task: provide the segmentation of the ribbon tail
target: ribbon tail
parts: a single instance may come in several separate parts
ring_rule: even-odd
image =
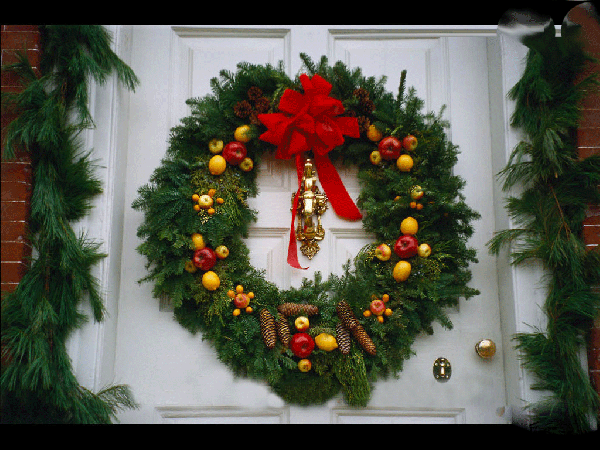
[[[316,170],[317,170],[319,181],[325,192],[332,207],[338,216],[354,221],[362,219],[362,215],[346,190],[338,173],[327,155],[319,155],[315,154],[314,157]]]
[[[292,217],[287,261],[290,266],[299,269],[305,270],[309,267],[301,267],[298,259],[296,235],[295,234],[295,224],[301,186],[303,167],[301,154],[297,154],[296,158],[296,162],[298,177],[298,182],[299,186],[294,198],[292,209]]]

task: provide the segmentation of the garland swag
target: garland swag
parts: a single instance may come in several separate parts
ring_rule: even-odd
[[[24,54],[18,54],[19,61],[1,69],[18,74],[24,86],[20,93],[2,93],[2,107],[10,108],[20,115],[8,126],[4,158],[13,158],[17,149],[27,150],[31,155],[34,178],[29,225],[30,241],[35,251],[29,269],[14,292],[2,297],[2,370],[1,379],[3,423],[111,423],[119,409],[136,407],[127,385],[110,385],[96,394],[79,385],[73,373],[66,347],[67,337],[87,319],[77,308],[86,297],[91,304],[94,320],[103,321],[104,308],[96,280],[90,272],[92,266],[105,256],[99,252],[100,245],[73,231],[71,224],[87,215],[92,199],[101,192],[101,183],[94,175],[95,167],[88,154],[81,151],[78,133],[93,125],[88,108],[88,81],[90,77],[99,83],[104,83],[113,72],[128,89],[133,89],[138,82],[133,72],[110,50],[110,34],[102,26],[40,26],[43,51],[39,78]]]
[[[542,33],[525,38],[523,42],[529,49],[523,76],[508,94],[516,103],[511,125],[523,130],[525,139],[516,146],[505,169],[500,173],[506,192],[517,185],[522,191],[521,195],[507,197],[506,208],[517,227],[499,232],[489,243],[490,250],[497,254],[504,245],[510,247],[513,264],[521,264],[530,260],[540,260],[548,273],[548,291],[543,309],[547,318],[547,329],[515,335],[517,348],[521,351],[524,365],[539,380],[531,388],[548,392],[548,396],[537,404],[529,405],[533,414],[532,429],[556,433],[583,433],[591,430],[590,417],[600,409],[600,400],[579,360],[580,349],[585,347],[585,337],[600,309],[600,295],[591,288],[600,284],[600,253],[596,250],[586,251],[582,231],[588,205],[600,203],[600,156],[596,155],[583,159],[578,158],[576,140],[572,131],[578,127],[579,112],[578,101],[592,88],[599,88],[594,74],[575,85],[576,78],[589,58],[583,51],[578,35],[579,26],[563,24],[561,39],[556,37],[552,22]]]
[[[303,76],[292,80],[286,75],[282,66],[239,64],[236,72],[224,71],[210,82],[214,94],[188,100],[192,113],[173,128],[165,158],[151,176],[150,183],[142,187],[132,207],[145,213],[137,235],[143,241],[137,249],[147,260],[148,275],[141,282],[153,282],[153,295],[170,297],[177,321],[192,333],[200,332],[213,344],[221,361],[229,366],[235,374],[267,382],[278,395],[289,403],[304,405],[319,404],[342,392],[348,405],[361,406],[369,402],[372,382],[381,377],[396,376],[412,353],[411,345],[420,333],[433,333],[433,321],[447,328],[453,327],[444,309],[479,293],[468,285],[471,277],[468,264],[476,261],[476,252],[465,243],[473,231],[471,222],[480,216],[466,205],[461,191],[465,181],[452,173],[459,149],[447,140],[441,115],[421,113],[423,102],[405,84],[405,70],[396,96],[384,90],[385,78],[364,77],[360,69],[351,70],[340,62],[330,66],[324,56],[316,63],[301,54],[308,76],[331,83],[331,103],[341,102],[344,117],[355,117],[360,127],[360,137],[348,137],[328,154],[332,161],[356,165],[362,188],[357,204],[364,214],[363,228],[377,237],[375,242],[364,247],[352,262],[348,261],[342,276],[316,274],[313,280],[304,279],[301,287],[282,291],[250,264],[249,252],[243,239],[256,215],[245,201],[258,193],[255,168],[265,153],[275,151],[275,146],[259,139],[267,130],[260,120],[260,113],[278,117],[281,98],[301,98]],[[412,216],[419,241],[431,244],[431,254],[411,256],[412,273],[405,281],[396,280],[391,272],[401,258],[393,252],[387,259],[378,259],[376,249],[382,242],[392,248],[401,233],[401,221]],[[374,151],[383,135],[401,140],[409,134],[418,138],[418,148],[401,158],[381,159]],[[249,161],[244,165],[218,162],[223,144],[235,139],[244,141]],[[305,315],[311,325],[301,335],[312,351],[309,358],[294,350],[290,341],[297,319]],[[191,260],[196,250],[226,248],[226,253],[211,262],[210,270],[196,268]],[[374,298],[385,300],[386,314],[367,311]],[[400,169],[396,159],[412,163]],[[198,201],[214,205],[200,208]]]

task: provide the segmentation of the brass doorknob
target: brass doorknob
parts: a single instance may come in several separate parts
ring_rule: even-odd
[[[482,339],[476,344],[475,348],[476,352],[481,358],[486,359],[492,358],[495,354],[496,350],[496,346],[494,342],[490,339]]]

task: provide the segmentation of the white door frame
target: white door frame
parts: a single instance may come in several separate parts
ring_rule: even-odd
[[[116,378],[114,362],[116,346],[124,211],[131,206],[125,204],[124,188],[127,159],[128,106],[130,93],[112,77],[104,86],[92,86],[90,110],[97,126],[85,134],[85,149],[93,148],[93,154],[99,162],[98,176],[104,183],[104,193],[95,199],[93,212],[79,224],[90,237],[102,243],[102,248],[109,255],[94,270],[102,290],[107,313],[104,321],[100,323],[89,322],[69,339],[69,352],[77,378],[83,386],[96,391],[110,384],[127,384],[128,380]],[[545,298],[545,290],[540,284],[542,269],[534,264],[514,267],[509,264],[507,253],[503,252],[497,259],[499,287],[503,354],[495,356],[504,359],[507,408],[506,417],[518,418],[526,404],[537,400],[540,394],[530,389],[533,380],[521,367],[512,339],[515,333],[532,331],[530,326],[545,327],[541,306]],[[510,127],[509,122],[514,106],[507,96],[508,91],[521,78],[527,48],[512,38],[496,34],[497,27],[488,25],[442,26],[417,25],[413,26],[398,25],[389,28],[395,33],[405,33],[409,37],[468,36],[482,36],[490,38],[488,42],[488,56],[490,103],[492,123],[491,132],[494,177],[506,165],[510,152],[521,139],[520,133]],[[105,27],[113,34],[113,50],[127,65],[131,61],[133,25],[109,25]],[[512,224],[504,208],[503,196],[499,184],[495,182],[493,200],[497,230],[509,228]],[[362,27],[361,32],[369,31],[369,25],[359,26],[353,24],[352,28]],[[344,26],[334,25],[332,29],[339,32]],[[292,66],[292,74],[300,68]]]

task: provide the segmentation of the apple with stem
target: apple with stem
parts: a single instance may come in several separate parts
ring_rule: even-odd
[[[194,265],[202,270],[207,271],[213,267],[216,262],[216,253],[210,247],[206,247],[202,249],[196,250],[192,259]]]
[[[413,151],[417,148],[418,142],[417,138],[413,135],[409,135],[404,138],[402,143],[404,148],[408,151]]]
[[[392,136],[384,137],[378,144],[378,149],[382,158],[386,160],[394,160],[399,158],[402,148],[402,142],[398,139]]]
[[[400,258],[405,259],[414,256],[418,253],[418,241],[415,237],[411,235],[406,234],[399,237],[396,242],[394,247],[394,251]]]
[[[302,332],[293,334],[290,344],[290,347],[292,351],[297,357],[302,358],[307,358],[312,352],[314,348],[315,344],[314,340],[309,334]]]
[[[222,155],[229,164],[233,165],[237,165],[241,163],[245,159],[247,155],[247,151],[246,147],[243,142],[235,141],[231,141],[223,148]]]
[[[386,244],[381,244],[376,247],[375,251],[375,255],[379,260],[383,261],[387,261],[390,259],[392,252],[391,248]]]

